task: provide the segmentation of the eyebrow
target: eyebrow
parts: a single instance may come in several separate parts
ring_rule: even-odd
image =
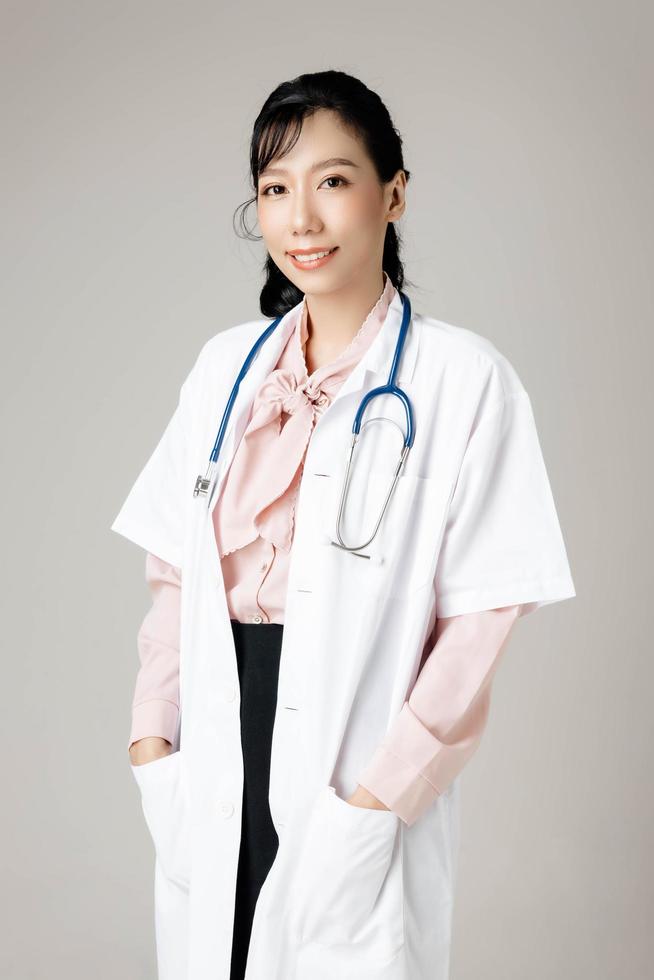
[[[360,166],[347,158],[337,157],[333,157],[326,160],[320,161],[312,165],[309,172],[314,172],[332,166],[348,166],[358,168]],[[259,173],[260,177],[266,174],[285,174],[289,172],[283,168],[274,168],[268,167],[263,171]]]

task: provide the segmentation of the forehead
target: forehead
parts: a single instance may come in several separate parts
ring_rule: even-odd
[[[294,173],[311,172],[334,166],[350,168],[354,174],[356,169],[364,169],[366,165],[366,154],[360,139],[344,125],[337,113],[325,110],[320,110],[302,120],[300,132],[295,136],[297,130],[290,126],[283,135],[279,144],[279,148],[263,169],[259,171],[259,175],[268,174],[290,175]],[[262,158],[266,156],[264,140]]]

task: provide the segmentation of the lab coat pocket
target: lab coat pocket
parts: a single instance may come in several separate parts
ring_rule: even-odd
[[[310,812],[304,840],[298,861],[291,901],[293,927],[298,944],[315,943],[326,946],[347,945],[354,957],[358,954],[367,959],[386,959],[394,955],[404,942],[402,873],[399,834],[399,818],[394,812],[354,806],[335,794],[334,786],[325,786],[320,792]]]
[[[322,472],[314,475],[320,478],[317,497],[318,505],[317,515],[320,545],[325,546],[326,580],[337,582],[337,587],[347,593],[355,590],[368,592],[381,582],[381,570],[375,558],[371,559],[370,545],[359,547],[370,537],[370,523],[363,518],[365,499],[361,494],[357,495],[354,489],[349,490],[341,522],[339,539],[338,517],[342,484],[342,474],[335,475],[331,473]],[[356,550],[348,551],[343,544]]]
[[[383,557],[381,561],[389,581],[389,595],[405,596],[432,584],[435,574],[438,554],[453,484],[437,477],[428,477],[404,473],[399,478],[396,490],[398,497],[394,511],[390,502],[386,523],[380,545]],[[373,487],[386,486],[388,476],[372,473],[370,482]],[[377,497],[382,492],[376,488]]]
[[[190,844],[187,822],[187,811],[180,751],[176,751],[153,761],[140,765],[131,765],[132,772],[141,792],[142,808],[158,859],[165,877],[187,891],[190,880]]]
[[[452,485],[445,480],[402,472],[395,485],[379,527],[369,543],[360,549],[361,555],[346,555],[344,570],[350,570],[358,588],[373,592],[387,588],[389,595],[405,596],[430,584],[433,579]],[[343,537],[346,544],[359,544],[371,537],[393,481],[393,470],[375,468],[370,470],[360,482],[358,492],[349,494],[342,519]],[[336,524],[341,487],[341,477],[323,474],[322,518],[325,540],[336,540]]]

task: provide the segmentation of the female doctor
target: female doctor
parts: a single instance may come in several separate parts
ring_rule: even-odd
[[[483,336],[414,311],[406,294],[395,224],[405,211],[407,179],[400,138],[381,99],[355,77],[327,70],[283,82],[267,99],[253,127],[250,160],[257,214],[267,252],[260,318],[223,329],[205,343],[183,385],[174,414],[111,527],[145,549],[153,603],[138,634],[140,658],[129,743],[130,761],[155,849],[155,924],[159,980],[447,980],[459,826],[459,774],[479,743],[488,716],[491,681],[515,619],[575,592],[528,395],[510,362]]]

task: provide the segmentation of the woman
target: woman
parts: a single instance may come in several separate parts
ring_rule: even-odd
[[[139,633],[140,664],[128,750],[155,846],[155,910],[159,980],[334,980],[445,980],[449,972],[450,932],[459,825],[459,774],[478,745],[488,717],[491,681],[515,619],[575,593],[527,393],[510,363],[487,339],[413,311],[395,379],[414,407],[415,438],[376,535],[368,542],[393,477],[408,418],[401,402],[387,393],[370,403],[357,447],[345,512],[336,528],[353,418],[365,393],[388,382],[406,309],[396,223],[405,211],[407,179],[400,138],[380,98],[349,74],[327,70],[282,83],[267,99],[254,126],[250,161],[258,218],[267,251],[261,313],[280,320],[241,381],[219,456],[218,477],[205,496],[191,494],[242,365],[268,320],[229,327],[206,342],[184,384],[172,419],[111,527],[147,551],[146,575],[155,599]]]

